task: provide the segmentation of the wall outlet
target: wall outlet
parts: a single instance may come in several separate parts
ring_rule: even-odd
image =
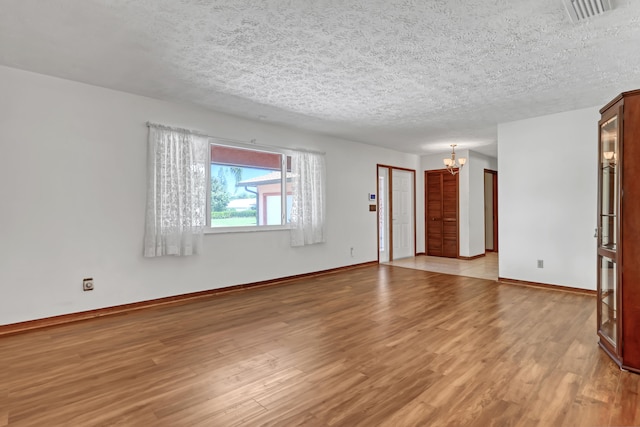
[[[542,260],[537,260],[537,268],[544,268],[544,261]]]
[[[83,291],[92,291],[94,288],[94,283],[93,278],[84,278],[83,281]]]
[[[353,257],[354,257],[354,247],[350,247],[350,256]]]

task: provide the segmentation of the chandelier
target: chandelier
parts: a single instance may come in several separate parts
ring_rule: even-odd
[[[451,158],[443,158],[443,162],[447,169],[452,175],[456,175],[459,171],[466,163],[466,158],[460,158],[456,160],[455,148],[458,144],[451,144],[452,149]]]

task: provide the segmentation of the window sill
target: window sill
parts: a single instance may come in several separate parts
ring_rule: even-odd
[[[286,231],[290,230],[290,225],[273,225],[271,226],[263,226],[233,227],[210,227],[204,229],[204,234],[216,234],[239,233],[262,232],[269,231]]]

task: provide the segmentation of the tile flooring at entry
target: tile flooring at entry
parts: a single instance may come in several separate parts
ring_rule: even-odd
[[[471,260],[469,260],[421,255],[416,257],[399,259],[385,264],[395,266],[448,274],[471,277],[493,280],[498,280],[498,253],[494,252],[487,252],[485,256]]]

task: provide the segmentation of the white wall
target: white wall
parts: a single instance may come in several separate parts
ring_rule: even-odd
[[[468,163],[459,171],[459,255],[468,257],[485,253],[484,242],[484,169],[497,170],[497,159],[469,150],[456,151],[457,158],[466,158]],[[447,154],[421,156],[421,172],[424,181],[424,171],[443,169],[443,158],[448,157]]]
[[[239,284],[248,283],[371,261],[377,258],[376,213],[368,212],[367,193],[376,193],[376,164],[381,163],[414,169],[419,167],[418,156],[242,119],[191,106],[175,104],[8,68],[0,67],[0,238],[0,324],[5,324]],[[328,238],[326,244],[291,249],[286,231],[205,235],[203,255],[183,258],[169,257],[146,259],[142,256],[146,192],[145,185],[147,120],[197,130],[216,136],[245,140],[257,139],[257,144],[307,148],[326,151],[327,172]],[[95,278],[95,291],[81,292],[82,277]],[[423,217],[423,193],[417,192],[418,219]],[[424,227],[418,220],[418,246],[424,246]],[[417,188],[422,188],[422,180],[418,174]],[[350,256],[350,247],[355,247],[354,256]]]
[[[471,232],[470,227],[470,177],[472,170],[469,164],[464,166],[459,173],[459,250],[459,256],[468,257]],[[459,150],[457,153],[458,158],[463,157],[469,160],[469,150]]]
[[[584,109],[498,125],[498,155],[500,166],[498,181],[499,227],[499,277],[594,290],[596,286],[595,268],[596,254],[596,243],[593,236],[596,225],[597,171],[597,123],[599,119],[598,107]],[[538,259],[544,260],[544,268],[537,269]]]

